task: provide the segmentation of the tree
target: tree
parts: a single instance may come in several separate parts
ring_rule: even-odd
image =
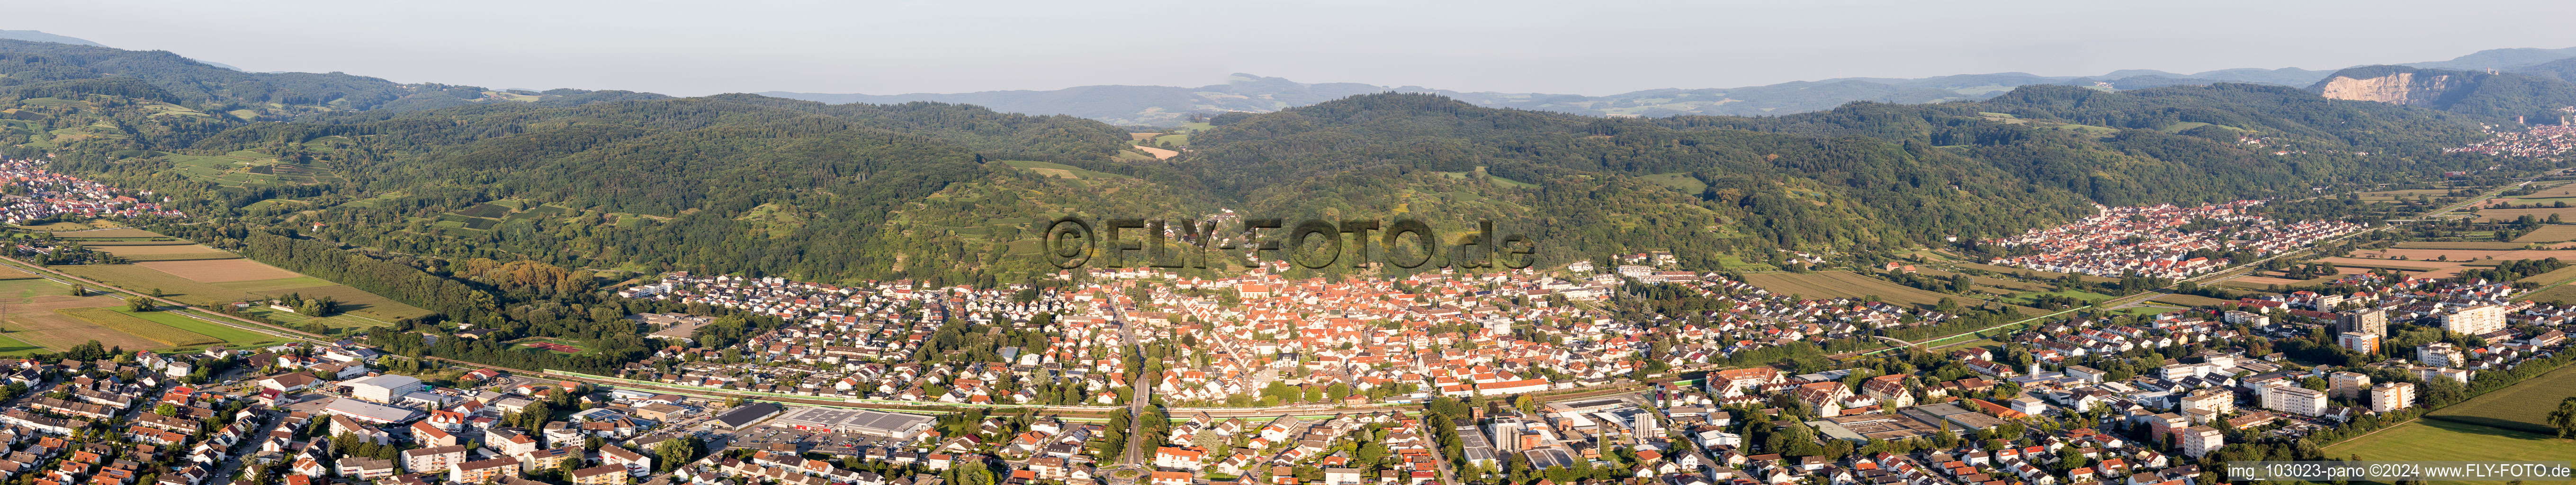
[[[2576,397],[2570,397],[2562,400],[2554,411],[2548,415],[2547,422],[2556,429],[2556,436],[2560,438],[2576,438]]]
[[[151,311],[154,306],[148,298],[141,296],[135,296],[127,298],[127,306],[129,311],[138,312]]]

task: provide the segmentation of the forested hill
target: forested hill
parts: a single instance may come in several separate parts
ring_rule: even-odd
[[[37,98],[69,86],[127,83],[152,86],[161,92],[150,98],[202,112],[248,120],[279,121],[322,113],[368,110],[409,111],[496,102],[536,102],[564,105],[608,99],[661,98],[654,94],[607,91],[559,90],[540,93],[497,93],[477,87],[436,84],[402,84],[378,78],[337,73],[250,73],[212,65],[165,51],[134,51],[91,45],[0,39],[0,98]]]
[[[1556,184],[1628,177],[1694,181],[1680,186],[1723,211],[1744,211],[1745,220],[1727,226],[1756,237],[1738,242],[1796,248],[1890,248],[1929,243],[1950,236],[1993,236],[2088,211],[2086,204],[2196,203],[2291,194],[2425,174],[2436,168],[2483,166],[2482,160],[2439,151],[2480,136],[2469,117],[2428,109],[2367,103],[2336,103],[2287,87],[2222,84],[2112,92],[2061,86],[2026,86],[1988,102],[1915,105],[1855,103],[1827,112],[1764,118],[1698,117],[1619,119],[1483,108],[1432,95],[1394,94],[1363,96],[1246,118],[1193,137],[1195,152],[1172,167],[1223,195],[1253,200],[1306,201],[1278,190],[1285,182],[1374,167],[1397,171],[1483,172],[1552,190]]]
[[[1546,241],[1539,262],[1552,265],[1614,253],[1670,248],[1694,268],[1768,269],[1786,249],[1866,258],[1966,238],[2004,235],[2089,214],[2091,203],[2194,203],[2344,189],[2416,175],[2496,165],[2496,158],[2439,152],[2478,135],[2469,117],[2427,108],[2325,100],[2293,88],[2225,84],[2112,92],[2061,86],[2025,87],[1987,102],[1920,105],[1857,103],[1827,112],[1778,117],[1608,118],[1482,107],[1428,94],[1374,94],[1235,119],[1193,136],[1191,152],[1168,160],[1133,158],[1120,129],[1087,119],[1013,114],[950,104],[832,105],[747,95],[601,101],[586,104],[486,103],[415,112],[332,112],[285,124],[211,120],[147,99],[152,87],[97,81],[19,103],[17,141],[67,151],[62,169],[178,195],[181,208],[253,229],[288,229],[436,271],[450,262],[483,258],[573,267],[773,274],[827,281],[904,278],[983,282],[1019,281],[1054,270],[1035,257],[1034,236],[1055,216],[1193,218],[1225,207],[1258,217],[1345,219],[1423,217],[1454,235],[1482,217]],[[101,117],[120,117],[135,135],[96,131]],[[248,248],[248,233],[223,233],[211,244]]]

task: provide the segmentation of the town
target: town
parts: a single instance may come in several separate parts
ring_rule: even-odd
[[[0,196],[6,203],[0,205],[0,219],[11,224],[68,216],[84,219],[157,216],[184,217],[184,213],[163,208],[152,191],[125,191],[82,178],[52,172],[45,168],[51,159],[16,159],[0,156],[0,176],[11,190],[8,195]]]
[[[2012,335],[2004,349],[1920,350],[1809,373],[1767,366],[1713,369],[1697,380],[1636,382],[1638,335],[1581,309],[1618,280],[1575,282],[1519,274],[1418,276],[1395,281],[1287,281],[1257,271],[1244,277],[1130,291],[1169,275],[1099,273],[1102,286],[1023,297],[958,288],[836,287],[763,279],[668,274],[642,297],[685,298],[800,316],[803,320],[725,348],[676,351],[630,366],[626,379],[574,381],[477,370],[437,384],[395,372],[415,365],[352,342],[169,354],[86,350],[58,361],[16,360],[0,440],[15,444],[0,470],[42,484],[494,483],[1071,484],[1336,484],[1646,480],[1675,484],[1833,483],[1912,484],[2202,483],[2213,479],[2200,464],[2236,440],[2286,439],[2375,425],[2456,396],[2482,373],[2563,364],[2570,307],[2510,301],[2514,288],[2489,281],[2361,280],[2352,294],[2297,293],[2161,314],[2070,317]],[[1723,296],[1743,307],[1698,315],[1661,359],[1688,364],[1770,343],[1932,315],[1860,304],[1787,301],[1714,275],[1630,269],[1631,277]],[[923,335],[951,319],[996,329],[1006,347],[937,349],[945,360],[897,363],[954,335]],[[1005,406],[932,414],[861,408],[881,401]],[[1136,356],[1100,342],[1131,331],[1140,343],[1194,340],[1195,344]],[[1146,392],[1156,403],[1142,421],[1063,417],[1119,409]],[[649,314],[637,320],[680,330],[709,324],[700,316]],[[1250,418],[1226,406],[1281,407],[1310,407]],[[1126,390],[1141,358],[1160,379]],[[1492,321],[1546,322],[1526,331]]]
[[[2249,200],[2184,208],[2171,205],[2115,207],[2097,205],[2098,214],[2083,220],[1988,242],[2012,251],[2033,253],[1992,259],[1990,264],[2115,277],[2127,275],[2177,279],[2225,268],[2236,261],[2199,254],[2239,251],[2259,256],[2276,254],[2364,228],[2360,224],[2337,221],[2283,222],[2256,215],[2252,210],[2265,202]]]

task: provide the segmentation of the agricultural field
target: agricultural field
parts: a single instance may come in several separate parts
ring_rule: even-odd
[[[2531,215],[2536,218],[2544,220],[2553,215],[2557,215],[2563,220],[2576,220],[2576,207],[2563,208],[2499,209],[2481,209],[2476,214],[2476,222],[2514,221],[2523,215]]]
[[[246,300],[254,296],[249,293],[191,280],[143,266],[127,264],[123,265],[71,265],[50,267],[51,269],[84,278],[139,291],[161,290],[166,298],[193,304],[212,305]]]
[[[137,240],[133,239],[122,239],[118,240],[84,240],[78,241],[84,246],[94,247],[111,246],[178,246],[193,245],[194,242],[171,239],[166,240],[152,239]]]
[[[329,296],[338,300],[347,320],[329,320],[352,326],[383,325],[398,319],[425,316],[432,312],[353,288],[244,260],[240,263],[188,262],[197,264],[155,263],[120,265],[70,265],[52,267],[59,271],[138,291],[161,290],[166,297],[179,301],[210,306],[216,304],[253,300],[296,293],[309,297]],[[285,275],[284,278],[238,280],[243,277]],[[299,321],[308,317],[294,316],[280,320]],[[146,264],[169,268],[176,274]]]
[[[1905,286],[1848,271],[1825,271],[1812,273],[1764,273],[1744,275],[1746,282],[1780,295],[1793,295],[1805,298],[1831,298],[1835,297],[1862,298],[1874,295],[1889,303],[1911,306],[1937,304],[1942,298],[1950,298],[1964,305],[1976,303],[1975,299],[1932,292]],[[2023,308],[2024,313],[2040,314],[2045,313],[2035,309]]]
[[[11,280],[36,279],[38,276],[12,267],[0,266],[0,281]]]
[[[2341,257],[2325,257],[2316,260],[2332,263],[2339,267],[2379,269],[2420,272],[2441,270],[2461,266],[2459,262],[2416,261],[2381,259]]]
[[[135,264],[198,282],[215,283],[296,278],[303,275],[246,259],[144,262]]]
[[[2478,250],[2456,249],[2391,249],[2353,251],[2353,256],[2374,259],[2399,259],[2401,265],[2409,263],[2428,265],[2438,265],[2444,262],[2465,262],[2483,260],[2533,260],[2551,258],[2559,258],[2563,260],[2576,260],[2576,250]]]
[[[145,320],[151,321],[173,328],[215,338],[236,346],[247,346],[272,342],[283,342],[287,339],[259,333],[232,326],[209,322],[165,311],[139,312],[131,312],[119,307],[110,307],[109,310]]]
[[[108,295],[68,296],[70,287],[41,279],[0,281],[0,304],[5,304],[6,322],[6,336],[21,342],[54,350],[66,349],[94,339],[107,346],[122,346],[129,349],[145,349],[166,347],[158,342],[105,328],[97,324],[54,312],[62,309],[104,307],[123,305],[123,299]]]
[[[91,225],[77,222],[55,222],[47,224],[30,226],[15,226],[20,228],[34,231],[53,232],[87,230],[96,229],[100,228]]]
[[[2553,242],[2576,241],[2576,224],[2560,224],[2543,226],[2515,239],[2514,242],[2521,243],[2532,243]]]
[[[52,232],[53,236],[61,238],[163,238],[168,236],[140,229],[128,228],[112,228],[110,229],[71,230],[56,231]]]
[[[155,321],[147,320],[125,313],[97,307],[83,308],[70,308],[53,310],[58,314],[91,323],[100,327],[150,340],[162,344],[152,348],[217,344],[225,340],[167,326]]]
[[[24,357],[34,353],[43,352],[49,350],[43,347],[21,341],[4,334],[0,334],[0,357]]]
[[[93,249],[109,253],[134,261],[166,261],[191,260],[236,259],[241,257],[236,254],[205,246],[192,244],[187,245],[121,246],[104,246]]]
[[[2544,285],[2556,284],[2576,277],[2576,265],[2565,268],[2523,278],[2515,281],[2520,282],[2531,282]]]
[[[2576,285],[2560,285],[2536,291],[2527,293],[2514,297],[2515,300],[2548,303],[2564,302],[2569,303],[2576,303]]]
[[[2393,246],[2398,249],[2458,250],[2511,250],[2526,249],[2530,243],[2520,242],[2489,241],[2417,241],[2399,242]]]
[[[2556,439],[2537,434],[2433,419],[2421,419],[2323,448],[2323,454],[2333,457],[2358,456],[2360,460],[2443,460],[2447,461],[2492,460],[2519,461],[2563,460],[2576,455],[2576,441]],[[2431,484],[2491,484],[2497,482],[2458,482],[2432,481]],[[2387,483],[2358,481],[2352,483]]]
[[[2537,433],[2548,433],[2553,430],[2544,420],[2562,399],[2576,396],[2576,365],[2570,365],[2528,380],[2428,414],[2427,418]]]

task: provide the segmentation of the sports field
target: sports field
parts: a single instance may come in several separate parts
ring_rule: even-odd
[[[2322,450],[2326,456],[2339,458],[2358,456],[2360,460],[2533,461],[2562,461],[2576,456],[2576,440],[2553,439],[2539,434],[2432,419],[2419,420],[2331,446]],[[2492,484],[2499,482],[2453,482],[2435,481],[2429,483]],[[2357,483],[2386,483],[2382,482],[2352,482]]]
[[[2563,398],[2576,397],[2576,365],[2570,365],[2557,370],[2437,411],[2427,415],[2428,418],[2539,433],[2550,433],[2552,428],[2546,424],[2545,418]]]

